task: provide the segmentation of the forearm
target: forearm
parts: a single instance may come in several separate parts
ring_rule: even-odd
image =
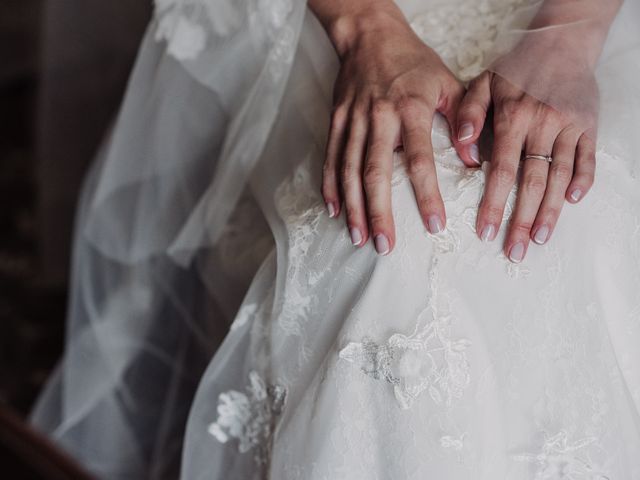
[[[621,7],[623,0],[545,0],[530,25],[531,29],[540,32],[537,37],[550,48],[556,47],[566,50],[593,68],[600,55],[610,27]]]
[[[390,24],[402,22],[406,23],[404,16],[393,0],[309,0],[308,5],[320,22],[327,33],[339,56],[343,56],[357,40],[360,35],[377,32]]]

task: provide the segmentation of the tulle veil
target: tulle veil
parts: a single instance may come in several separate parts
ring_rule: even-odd
[[[292,171],[299,161],[300,144],[312,143],[314,149],[323,150],[338,61],[327,38],[303,0],[156,0],[156,14],[145,35],[121,110],[86,181],[76,221],[73,272],[65,355],[33,412],[32,421],[102,478],[177,478],[184,454],[184,430],[200,379],[235,316],[254,275],[280,240],[270,202],[277,181]],[[633,94],[640,70],[635,48],[640,46],[640,1],[626,0],[615,22],[594,73],[600,82],[601,131],[621,122],[607,122],[607,116],[627,112],[626,129],[606,132],[609,138],[620,138],[618,155],[631,159],[640,149],[640,97]],[[544,2],[525,1],[502,28],[490,67],[533,95],[561,110],[571,111],[581,99],[557,99],[542,82],[527,83],[518,69],[500,69],[499,56],[528,35],[540,35],[540,31],[526,27]],[[288,157],[275,159],[269,155],[269,136],[277,117],[293,113],[303,120],[291,133]],[[558,0],[557,4],[576,14],[554,30],[570,31],[596,14],[585,7],[587,0]],[[398,1],[408,17],[420,10],[420,0]],[[326,108],[318,112],[304,102],[312,96],[323,98]],[[636,176],[640,167],[639,160],[629,165],[629,175]],[[625,105],[618,104],[624,91],[630,92]],[[532,64],[543,64],[545,59],[529,59]],[[259,173],[266,169],[273,173],[267,177]]]

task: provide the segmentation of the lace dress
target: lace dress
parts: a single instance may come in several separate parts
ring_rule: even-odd
[[[521,264],[513,264],[502,254],[502,243],[518,187],[512,190],[496,242],[480,243],[475,232],[475,216],[484,185],[487,161],[479,168],[465,168],[450,145],[446,123],[438,118],[433,133],[438,178],[448,217],[446,231],[432,236],[423,228],[401,153],[396,156],[392,183],[393,211],[397,227],[397,248],[387,257],[378,257],[370,244],[358,251],[350,244],[343,220],[329,220],[319,193],[321,149],[312,149],[274,192],[272,226],[287,232],[257,275],[226,340],[204,376],[189,421],[187,459],[214,455],[219,463],[212,478],[337,479],[570,479],[575,480],[640,479],[640,349],[637,342],[640,337],[640,199],[637,180],[629,176],[629,160],[612,155],[605,138],[599,143],[597,183],[583,203],[566,207],[552,241],[543,246],[534,246]],[[412,26],[463,81],[478,75],[500,23],[518,1],[444,2],[412,17]],[[273,145],[296,133],[295,120],[283,115],[272,134]],[[188,461],[183,468],[190,479]]]
[[[148,271],[127,269],[117,279],[124,286],[106,301],[94,294],[95,337],[82,338],[85,347],[67,358],[49,396],[42,399],[35,421],[103,479],[176,478],[175,458],[181,459],[181,479],[402,480],[433,478],[452,480],[640,480],[640,192],[636,160],[620,131],[627,119],[617,82],[626,71],[612,68],[599,78],[603,100],[596,178],[592,191],[577,205],[567,205],[549,243],[531,246],[523,263],[512,264],[501,251],[518,184],[509,195],[502,225],[494,242],[482,243],[475,232],[475,219],[489,163],[476,168],[465,167],[450,144],[447,122],[437,115],[432,134],[438,179],[447,214],[447,228],[435,236],[425,231],[401,153],[393,158],[392,200],[397,236],[396,248],[387,256],[378,256],[370,243],[359,249],[352,247],[343,217],[330,220],[319,191],[323,153],[337,63],[330,45],[315,18],[306,15],[296,52],[291,32],[276,36],[275,60],[264,76],[279,79],[279,65],[294,62],[283,98],[243,198],[209,262],[199,262],[195,270],[167,267],[155,256]],[[480,73],[502,22],[524,2],[519,0],[398,1],[416,31],[463,81]],[[184,82],[176,68],[173,96],[158,107],[158,115],[186,106],[176,129],[190,141],[166,142],[166,149],[186,154],[207,136],[203,129],[216,109],[237,99],[204,99],[196,82]],[[190,59],[206,52],[206,33],[176,13],[173,0],[162,1],[147,43],[169,40],[169,52],[177,59]],[[153,76],[166,67],[143,55],[131,97],[142,97],[148,85],[155,102]],[[233,321],[220,347],[198,340],[211,335],[207,317],[226,308]],[[276,27],[289,1],[250,3]],[[216,308],[196,309],[197,290],[215,283],[219,295],[206,297]],[[233,23],[232,11],[213,12],[219,29]],[[156,310],[150,307],[171,281],[178,285]],[[143,109],[154,103],[127,99],[124,109]],[[118,128],[134,136],[138,126],[121,119]],[[93,387],[82,393],[69,387],[80,378]],[[193,203],[174,203],[156,208],[194,210]],[[193,186],[208,176],[182,170]],[[105,233],[110,239],[141,234],[124,230]],[[102,272],[125,260],[117,258],[99,265]],[[97,237],[91,251],[105,251],[103,239]],[[107,332],[119,342],[107,347]],[[97,170],[87,189],[96,189]],[[87,277],[92,286],[105,279]],[[156,221],[154,208],[145,222]],[[92,309],[81,304],[81,315]]]

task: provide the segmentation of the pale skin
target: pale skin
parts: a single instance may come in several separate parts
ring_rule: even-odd
[[[416,36],[393,0],[309,0],[309,6],[326,30],[340,59],[341,66],[334,88],[334,103],[323,171],[322,193],[330,216],[337,217],[343,207],[352,243],[361,248],[371,238],[377,252],[382,255],[390,254],[395,244],[395,230],[391,208],[391,180],[393,151],[401,145],[404,149],[410,179],[425,228],[434,235],[446,227],[446,212],[438,186],[431,142],[432,121],[436,112],[443,114],[450,125],[452,140],[461,159],[468,167],[479,167],[477,142],[489,111],[492,107],[494,143],[491,155],[491,165],[477,216],[476,230],[481,241],[493,241],[501,224],[508,195],[516,180],[516,173],[523,152],[554,156],[552,164],[536,159],[524,160],[517,198],[503,247],[505,255],[516,264],[524,258],[531,241],[544,245],[550,238],[565,201],[576,203],[582,200],[593,184],[595,168],[595,131],[587,132],[585,125],[595,125],[596,119],[570,117],[537,100],[496,74],[487,71],[472,81],[466,90],[435,53]],[[601,13],[597,32],[577,32],[597,44],[591,49],[584,49],[585,38],[575,38],[575,55],[587,52],[592,57],[579,59],[585,64],[594,63],[618,6]],[[568,21],[542,14],[533,21],[543,26]],[[585,69],[585,82],[596,82]],[[595,117],[598,113],[586,111],[578,115]],[[537,45],[531,48],[552,47],[551,38],[548,45]]]

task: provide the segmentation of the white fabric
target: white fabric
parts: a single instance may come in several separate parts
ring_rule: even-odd
[[[473,228],[487,168],[465,168],[450,146],[446,124],[438,117],[433,131],[438,177],[448,216],[446,232],[434,236],[424,231],[400,154],[394,159],[393,202],[398,244],[388,257],[379,257],[371,246],[352,248],[342,219],[329,219],[319,193],[321,165],[337,62],[326,35],[310,13],[292,30],[297,51],[263,102],[258,91],[249,100],[223,97],[214,87],[242,81],[241,69],[256,62],[237,57],[228,78],[219,69],[211,83],[198,54],[207,51],[211,32],[233,36],[246,17],[232,7],[218,9],[210,31],[194,28],[193,16],[163,18],[177,3],[166,1],[147,35],[117,126],[87,184],[78,223],[68,344],[65,358],[34,414],[34,421],[102,479],[174,478],[195,479],[515,479],[640,480],[640,195],[636,136],[627,134],[640,124],[640,90],[635,85],[640,45],[633,45],[624,14],[617,20],[597,71],[602,98],[596,185],[580,204],[566,206],[551,241],[543,247],[532,245],[523,264],[511,264],[500,251],[516,192],[512,192],[502,227],[494,243],[480,243]],[[505,17],[521,2],[514,0],[399,1],[415,29],[462,79],[481,72]],[[249,141],[242,172],[251,179],[229,221],[215,212],[226,198],[216,196],[232,151],[241,152]],[[238,3],[292,22],[302,3],[257,1]],[[222,329],[234,319],[229,334],[213,356]],[[169,57],[164,54],[166,31],[184,33],[169,37]],[[265,116],[245,115],[248,104]]]

